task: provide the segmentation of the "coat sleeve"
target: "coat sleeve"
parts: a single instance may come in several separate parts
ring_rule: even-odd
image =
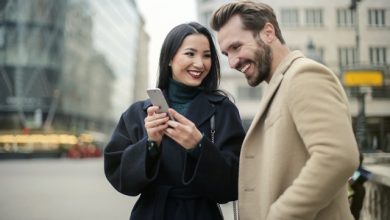
[[[217,109],[215,115],[215,144],[211,142],[207,135],[204,135],[200,143],[200,151],[199,156],[194,157],[188,153],[185,159],[185,167],[183,177],[183,182],[194,189],[200,194],[213,200],[219,203],[225,203],[237,199],[238,195],[238,174],[239,156],[241,147],[245,134],[238,111],[234,104],[225,99]]]
[[[289,83],[286,99],[288,108],[299,134],[303,141],[308,152],[309,158],[297,177],[293,182],[271,206],[267,219],[271,220],[282,219],[314,219],[320,210],[327,206],[336,195],[346,188],[347,181],[358,165],[358,150],[352,127],[352,125],[347,98],[337,78],[325,68],[318,70],[318,64],[317,67],[308,68],[297,74],[293,75]]]
[[[136,107],[132,106],[129,110],[122,114],[110,140],[104,151],[104,169],[106,177],[113,187],[120,192],[127,195],[135,196],[141,193],[156,177],[159,169],[160,159],[148,156],[146,148],[147,137],[146,136],[143,123],[144,117],[141,113],[142,109],[136,110]]]

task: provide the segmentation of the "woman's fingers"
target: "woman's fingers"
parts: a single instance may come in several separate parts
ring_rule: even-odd
[[[169,126],[165,129],[164,134],[165,134],[174,140],[179,144],[184,147],[184,148],[189,149],[195,146],[201,140],[202,136],[201,132],[196,128],[195,124],[188,120],[189,119],[184,119],[186,120],[188,124],[184,124],[177,121],[168,121],[167,123]]]
[[[168,127],[168,125],[166,124],[162,124],[157,126],[156,126],[149,128],[148,127],[148,132],[149,136],[153,136],[153,137],[157,136],[161,136]]]
[[[150,116],[151,116],[157,112],[159,108],[158,106],[150,106],[147,110],[147,115]]]
[[[191,121],[187,119],[187,118],[176,111],[173,109],[171,108],[168,110],[172,117],[177,121],[184,124],[188,124],[188,122],[192,122]]]
[[[151,116],[151,118],[147,119],[145,119],[145,127],[148,128],[152,128],[158,126],[162,124],[166,124],[166,121],[167,123],[169,119],[170,118],[165,115],[166,116]],[[167,125],[168,127],[168,124]]]
[[[164,131],[168,126],[167,122],[169,118],[166,113],[157,113],[157,112],[159,108],[158,106],[152,106],[147,109],[147,115],[144,120],[145,124],[145,128],[147,132],[148,136],[148,138],[155,141],[160,142],[164,133]]]
[[[173,109],[169,109],[169,112],[175,120],[169,120],[167,113],[157,113],[159,108],[156,106],[152,106],[147,109],[148,116],[145,119],[145,127],[147,131],[149,138],[161,140],[163,134],[165,134],[174,140],[183,147],[188,149],[193,147],[199,142],[202,137],[201,133],[196,127],[194,123]]]

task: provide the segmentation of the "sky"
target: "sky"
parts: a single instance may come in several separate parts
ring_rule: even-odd
[[[149,87],[155,87],[156,82],[159,55],[162,44],[168,32],[175,26],[182,23],[193,21],[197,21],[195,0],[136,0],[136,3],[145,20],[145,28],[150,37],[149,54]]]

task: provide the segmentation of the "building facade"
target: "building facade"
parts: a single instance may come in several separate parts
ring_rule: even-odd
[[[308,56],[330,67],[339,77],[343,83],[344,72],[351,69],[364,70],[379,70],[383,76],[382,86],[362,86],[352,87],[345,85],[349,99],[354,120],[354,128],[358,138],[364,139],[360,147],[368,151],[381,151],[390,152],[390,55],[390,2],[386,0],[361,0],[357,2],[356,7],[351,9],[352,0],[320,0],[316,1],[306,0],[293,0],[289,1],[277,0],[263,0],[273,7],[281,27],[283,36],[291,50],[301,50]],[[226,58],[222,57],[222,81],[221,86],[233,94],[243,119],[244,125],[248,127],[257,109],[264,85],[258,88],[249,88],[244,77],[238,72],[228,68]],[[219,6],[229,1],[223,0],[197,0],[198,14],[199,21],[208,26],[212,12]],[[362,105],[362,93],[364,101]]]
[[[137,97],[134,92],[140,87],[147,87],[147,47],[150,39],[144,30],[144,22],[134,0],[99,1],[89,0],[33,0],[29,1],[15,0],[2,0],[0,4],[0,132],[5,133],[25,130],[52,131],[63,131],[76,133],[92,131],[110,133],[122,113]],[[140,75],[146,79],[133,83]]]

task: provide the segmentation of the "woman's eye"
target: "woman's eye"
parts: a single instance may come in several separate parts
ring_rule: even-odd
[[[188,52],[186,53],[185,54],[185,55],[192,56],[194,56],[194,53],[192,52]]]

